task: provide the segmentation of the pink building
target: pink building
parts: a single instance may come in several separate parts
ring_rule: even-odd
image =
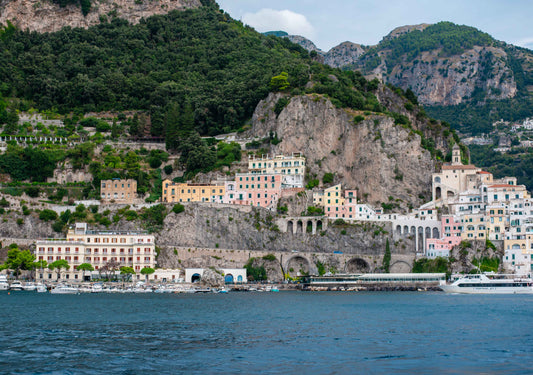
[[[461,240],[462,224],[460,220],[456,220],[453,215],[443,215],[441,219],[441,229],[442,237],[438,239],[434,238],[428,238],[426,242],[426,255],[428,258],[443,257],[448,257],[451,249],[456,245],[460,244]]]
[[[250,205],[273,209],[277,207],[277,203],[281,195],[282,175],[278,174],[249,174],[236,174],[235,181],[225,182],[225,195],[222,203],[246,205]]]

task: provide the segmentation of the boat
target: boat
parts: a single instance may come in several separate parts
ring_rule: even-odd
[[[36,287],[36,291],[39,293],[46,293],[48,291],[46,285],[45,285],[42,283],[38,283]]]
[[[451,284],[441,285],[440,287],[444,292],[449,293],[474,294],[533,294],[533,284],[532,279],[520,278],[513,275],[491,274],[469,274],[459,278]]]
[[[58,285],[49,292],[52,294],[79,294],[79,292],[78,288],[72,286],[64,285]]]
[[[23,290],[23,286],[21,282],[19,281],[14,281],[10,284],[9,289],[9,290],[16,291],[21,291]]]
[[[36,284],[32,282],[28,282],[23,285],[23,290],[26,291],[35,291],[37,288]]]
[[[0,275],[0,290],[7,290],[9,289],[9,285],[7,281],[7,276],[5,275]]]

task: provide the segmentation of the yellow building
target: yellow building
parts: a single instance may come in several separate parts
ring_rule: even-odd
[[[474,214],[470,215],[466,215],[462,216],[461,220],[462,228],[461,236],[462,240],[485,240],[487,236],[488,229],[486,220],[483,214]]]
[[[188,182],[186,183],[176,183],[168,179],[163,181],[162,194],[162,202],[211,202],[222,203],[225,193],[225,188],[224,184],[197,184]]]

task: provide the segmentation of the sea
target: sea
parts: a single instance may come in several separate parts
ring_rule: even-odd
[[[457,295],[434,292],[282,292],[206,294],[102,294],[56,295],[12,291],[0,293],[0,373],[9,374],[414,374],[533,374],[533,295]]]

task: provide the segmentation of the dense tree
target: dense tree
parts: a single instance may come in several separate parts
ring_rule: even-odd
[[[48,269],[51,270],[55,270],[57,273],[57,280],[61,279],[60,278],[61,270],[63,269],[68,270],[70,267],[66,259],[60,259],[48,264]]]
[[[36,258],[29,250],[21,250],[15,246],[8,251],[6,260],[2,266],[0,266],[0,269],[6,269],[13,270],[16,277],[18,278],[21,270],[32,270],[35,266],[34,262]]]

